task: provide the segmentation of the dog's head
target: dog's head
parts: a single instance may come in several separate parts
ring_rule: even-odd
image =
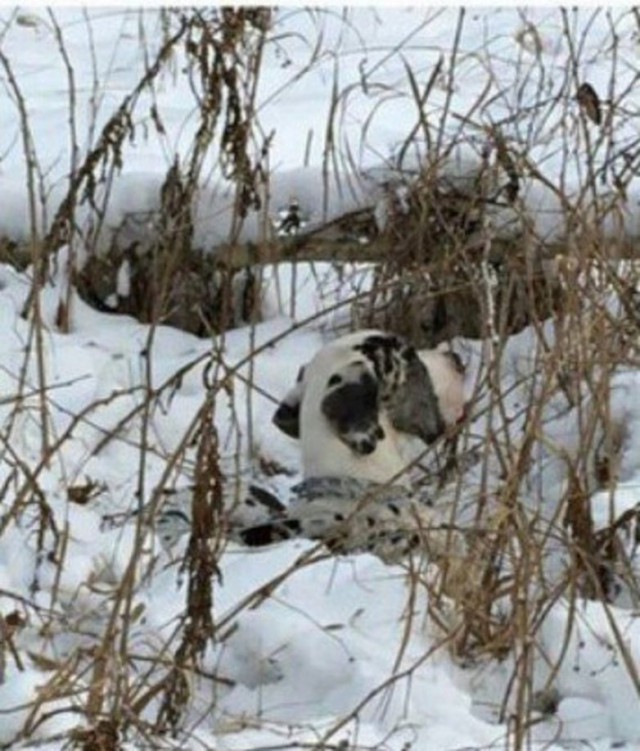
[[[319,401],[320,411],[338,437],[357,454],[371,454],[385,435],[379,415],[384,410],[391,425],[397,431],[421,438],[426,443],[431,443],[444,431],[445,425],[429,370],[414,348],[398,336],[377,331],[363,331],[345,336],[326,346],[299,374],[298,381],[279,406],[273,418],[275,424],[291,437],[299,438],[301,433],[301,404],[309,384],[313,383],[314,398]],[[452,370],[454,366],[448,355],[442,354]]]

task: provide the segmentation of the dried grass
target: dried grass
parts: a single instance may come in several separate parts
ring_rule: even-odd
[[[581,597],[611,602],[614,570],[639,604],[640,594],[618,534],[638,516],[630,512],[603,530],[595,531],[588,501],[594,489],[613,487],[622,439],[606,408],[612,375],[622,366],[638,367],[638,281],[632,266],[623,271],[612,259],[637,256],[637,238],[604,236],[603,221],[618,212],[639,157],[633,144],[617,177],[618,199],[602,199],[594,186],[601,175],[593,155],[601,147],[614,149],[614,112],[625,103],[628,91],[602,102],[580,79],[580,39],[574,38],[567,10],[561,12],[571,50],[568,80],[553,102],[515,103],[512,121],[528,110],[537,128],[551,107],[566,107],[568,120],[588,145],[584,185],[579,196],[566,196],[561,185],[551,185],[527,157],[527,146],[505,138],[508,122],[487,129],[477,118],[485,92],[459,125],[459,134],[483,131],[486,147],[470,186],[463,188],[449,180],[446,163],[454,148],[445,125],[459,117],[447,98],[436,131],[424,115],[438,77],[456,78],[464,11],[460,11],[449,60],[440,62],[424,86],[408,65],[406,71],[418,116],[398,154],[397,180],[389,190],[388,223],[366,249],[336,241],[335,222],[324,236],[259,246],[255,258],[272,258],[274,253],[302,258],[308,242],[314,257],[377,261],[375,288],[339,305],[352,306],[354,325],[376,325],[403,333],[425,347],[458,335],[483,338],[486,348],[474,399],[486,403],[486,432],[479,453],[467,426],[458,436],[455,459],[441,468],[440,484],[447,489],[453,511],[468,499],[456,469],[468,458],[487,468],[485,484],[475,489],[475,523],[464,532],[466,559],[441,560],[435,578],[420,565],[407,565],[407,596],[410,603],[427,587],[431,617],[442,637],[422,659],[375,688],[319,741],[316,748],[329,748],[331,739],[369,703],[406,678],[439,649],[448,648],[457,661],[469,663],[515,655],[509,722],[509,748],[526,749],[536,698],[530,689],[538,635],[545,614],[562,597],[575,609]],[[256,93],[264,47],[270,40],[271,11],[257,8],[166,11],[166,39],[145,74],[114,111],[84,160],[72,163],[68,190],[44,236],[37,218],[39,166],[33,149],[28,113],[9,59],[0,51],[0,61],[20,111],[31,211],[31,234],[27,250],[36,273],[25,314],[31,326],[22,377],[16,387],[13,415],[0,433],[0,455],[12,470],[0,494],[5,510],[0,535],[28,511],[35,515],[39,560],[48,556],[61,569],[65,565],[67,529],[58,529],[41,485],[43,473],[81,421],[90,421],[99,401],[74,418],[64,435],[52,436],[49,406],[54,398],[44,363],[44,324],[39,306],[42,291],[62,245],[82,244],[92,253],[106,209],[97,186],[108,188],[123,161],[137,100],[165,70],[177,45],[184,45],[198,102],[199,127],[187,160],[174,160],[163,183],[157,234],[132,313],[151,323],[147,351],[152,350],[157,324],[171,320],[180,278],[200,276],[207,262],[193,245],[193,202],[202,181],[205,156],[216,148],[224,174],[235,183],[235,216],[228,247],[234,247],[247,211],[268,209],[268,141],[256,134]],[[131,732],[153,744],[159,733],[170,733],[186,742],[189,730],[182,726],[196,681],[225,681],[221,676],[205,675],[200,661],[208,643],[229,634],[240,611],[259,605],[294,571],[325,556],[314,550],[217,622],[215,591],[218,562],[225,544],[219,447],[213,424],[215,401],[231,374],[212,353],[202,409],[181,440],[146,508],[141,501],[149,495],[145,466],[151,418],[159,397],[171,392],[197,360],[154,389],[149,370],[136,403],[113,432],[104,435],[95,452],[117,440],[135,440],[140,452],[136,543],[125,574],[104,597],[99,629],[91,648],[80,648],[61,664],[36,654],[30,657],[49,678],[17,741],[26,741],[47,715],[47,702],[64,698],[85,726],[64,741],[78,748],[114,751]],[[196,442],[192,533],[184,564],[188,582],[183,619],[149,665],[131,651],[130,633],[140,615],[135,594],[154,566],[145,551],[146,528],[161,504],[160,490]],[[525,512],[522,501],[534,447],[543,439],[545,407],[560,393],[581,415],[580,444],[572,454],[558,450],[566,464],[568,483],[551,519]],[[504,431],[506,408],[500,378],[505,366],[507,336],[529,325],[536,334],[536,354],[527,376],[533,397],[525,407],[524,429],[516,441]],[[15,610],[0,615],[0,677],[9,662],[21,669],[23,657],[13,643],[16,632],[31,618],[40,622],[45,640],[63,608],[55,588],[48,612],[13,594]],[[565,211],[565,236],[552,244],[535,234],[520,192],[524,180],[539,181],[559,196]],[[340,118],[348,92],[340,91],[337,81],[325,131],[327,184],[335,166],[353,156],[340,148]],[[18,418],[26,410],[36,410],[41,430],[41,461],[30,468],[13,445]],[[112,267],[84,279],[72,252],[69,278],[91,302],[105,298],[95,280],[119,267],[122,257],[92,260]],[[571,564],[558,582],[546,582],[542,557],[550,539],[570,553]],[[228,299],[213,313],[200,310],[201,333],[225,332],[231,316]],[[80,201],[89,201],[97,218],[95,235],[81,236],[74,219]],[[402,169],[403,159],[420,133],[428,146],[418,175]],[[57,328],[70,331],[69,290],[61,293]],[[610,288],[620,293],[626,315],[614,316],[605,301]],[[26,262],[11,242],[2,242],[1,257],[19,267]],[[36,394],[30,391],[24,374],[30,357],[39,362]],[[495,223],[496,211],[508,209],[513,221],[507,233]],[[73,95],[73,74],[59,27],[57,37]],[[637,686],[638,679],[621,634],[617,645]],[[543,322],[553,315],[556,337],[549,342]],[[491,484],[488,467],[501,467],[500,483]],[[154,112],[154,127],[162,133],[161,112]],[[135,395],[116,392],[101,403]],[[526,31],[540,51],[535,28]],[[253,358],[274,342],[266,342],[252,354]],[[407,200],[397,205],[399,185]]]

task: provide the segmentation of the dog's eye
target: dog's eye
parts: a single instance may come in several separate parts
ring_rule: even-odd
[[[408,347],[402,350],[402,357],[409,363],[417,359],[417,355],[416,350],[412,347]]]
[[[339,374],[334,374],[329,378],[328,382],[328,386],[331,387],[341,384],[343,379],[342,378]]]

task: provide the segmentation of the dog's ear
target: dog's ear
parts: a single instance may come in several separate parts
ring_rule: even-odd
[[[381,386],[381,403],[387,411],[390,421],[395,430],[421,438],[425,443],[430,444],[443,433],[445,427],[432,380],[426,366],[421,360],[416,350],[402,338],[394,335],[377,334],[368,336],[363,342],[354,348],[362,353],[372,364]]]
[[[296,384],[286,395],[278,407],[272,418],[272,422],[283,432],[291,438],[300,439],[300,409],[304,391],[304,367],[301,367],[299,371]]]
[[[321,403],[321,411],[340,439],[356,453],[363,455],[371,454],[376,448],[378,441],[384,438],[384,432],[379,423],[380,396],[378,382],[363,363],[355,363],[335,372],[327,381],[327,392]]]
[[[433,443],[444,431],[445,427],[432,380],[426,367],[412,346],[407,346],[403,349],[402,356],[404,362],[403,377],[389,396],[387,407],[391,424],[398,431],[419,437],[427,444]]]
[[[290,390],[276,410],[272,418],[274,425],[291,438],[300,439],[300,408],[302,396],[302,390],[298,384]]]

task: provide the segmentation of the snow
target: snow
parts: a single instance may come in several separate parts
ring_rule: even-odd
[[[409,742],[416,748],[504,747],[507,729],[497,713],[509,684],[513,658],[465,667],[452,662],[438,645],[439,635],[426,613],[428,598],[425,589],[412,590],[403,567],[386,565],[368,554],[329,558],[315,544],[298,540],[251,552],[229,542],[220,561],[220,582],[214,586],[214,614],[225,636],[208,648],[202,670],[220,676],[221,684],[199,680],[184,724],[193,735],[180,746],[248,749],[286,737],[298,745],[322,737],[400,750]],[[94,638],[136,549],[135,523],[110,528],[101,523],[102,515],[133,509],[141,459],[139,418],[134,417],[97,454],[95,448],[139,402],[149,360],[154,385],[164,384],[179,367],[190,366],[175,393],[153,412],[144,463],[147,497],[163,476],[167,458],[185,436],[203,400],[202,374],[213,343],[166,327],[158,327],[144,362],[140,353],[151,342],[149,328],[130,319],[91,310],[75,299],[70,334],[58,334],[47,314],[46,370],[53,385],[48,408],[56,437],[69,428],[71,416],[86,411],[51,464],[38,469],[38,479],[59,529],[68,534],[62,569],[47,557],[37,557],[33,508],[20,523],[10,522],[0,543],[0,576],[4,615],[19,604],[18,596],[34,603],[24,611],[34,618],[33,607],[63,609],[65,626],[52,620],[50,639],[44,644],[33,622],[16,639],[21,654],[33,653],[60,660]],[[580,741],[604,750],[609,742],[625,742],[627,748],[640,748],[636,690],[619,643],[625,644],[631,664],[639,664],[640,635],[634,610],[585,601],[576,602],[577,616],[563,599],[552,606],[538,633],[535,690],[543,690],[555,661],[561,666],[552,681],[559,697],[557,711],[537,725],[531,741],[553,750],[567,742]],[[253,377],[261,392],[253,393],[254,451],[285,466],[294,476],[278,483],[282,489],[301,471],[297,445],[270,425],[274,405],[263,393],[282,399],[299,369],[332,333],[316,319],[290,331],[293,320],[280,315],[269,302],[269,292],[264,296],[272,316],[254,327],[226,332],[221,352],[228,367],[243,363],[254,347],[265,348],[255,357]],[[132,648],[140,655],[155,655],[175,632],[186,600],[185,580],[175,566],[186,540],[169,554],[147,535],[136,563],[140,578],[132,604],[139,614],[130,637]],[[632,441],[622,456],[622,482],[610,496],[598,490],[592,500],[599,526],[635,505],[640,468],[637,450],[637,375],[621,374],[619,389],[612,394]],[[4,382],[3,425],[10,419],[29,324],[18,316],[28,290],[27,275],[2,268],[4,331],[1,359]],[[220,397],[215,419],[229,460],[239,444],[243,471],[255,471],[246,438],[246,390],[236,380],[233,400]],[[0,481],[11,483],[13,456],[37,468],[42,444],[37,400],[31,396],[11,431],[11,450],[2,466]],[[5,672],[5,709],[30,701],[47,675],[27,659],[23,672]],[[296,280],[305,313],[315,310],[314,296],[306,293],[314,279],[328,307],[344,294],[329,271],[301,267]],[[68,500],[65,487],[90,480],[104,489],[84,507]],[[524,353],[530,355],[529,330],[511,338],[507,357],[520,377]],[[557,421],[555,439],[570,448],[576,428],[563,417]],[[2,731],[10,741],[26,716],[16,709]],[[43,295],[44,309],[52,311],[56,288],[48,286]],[[27,361],[27,392],[37,383],[34,363]],[[172,480],[177,486],[189,480],[189,460]],[[44,723],[34,738],[45,739],[61,729]],[[62,712],[62,730],[78,721]],[[110,395],[114,398],[92,409],[93,400]],[[265,585],[271,589],[268,598],[258,597]],[[468,378],[476,377],[471,356]],[[45,550],[51,549],[52,539],[47,531]],[[470,353],[477,344],[461,342]],[[321,292],[326,283],[336,296]]]
[[[419,8],[283,9],[277,14],[272,43],[266,46],[256,102],[261,133],[269,136],[270,205],[266,209],[272,218],[295,197],[314,223],[364,205],[379,205],[378,217],[383,215],[381,184],[394,177],[393,162],[410,135],[414,145],[405,151],[402,167],[412,170],[425,153],[408,70],[423,84],[442,60],[425,108],[433,140],[439,140],[441,126],[456,144],[446,170],[464,180],[490,142],[485,130],[498,124],[505,138],[549,181],[534,180],[521,170],[524,201],[541,236],[551,236],[563,230],[564,212],[554,184],[577,200],[586,175],[585,153],[592,154],[595,169],[605,169],[594,188],[603,200],[616,195],[615,176],[622,177],[627,196],[621,216],[608,215],[604,220],[610,232],[621,226],[638,235],[638,181],[633,176],[633,149],[628,164],[623,152],[638,140],[637,109],[633,99],[637,26],[632,13],[623,9],[577,8],[563,14],[554,8]],[[80,159],[131,87],[144,74],[145,56],[152,60],[162,41],[163,19],[155,9],[121,10],[56,8],[55,16],[74,75],[76,95],[73,112]],[[136,136],[124,145],[124,167],[114,178],[98,248],[107,248],[116,230],[124,248],[133,238],[144,244],[159,206],[159,189],[175,154],[186,156],[196,124],[194,96],[186,80],[184,53],[176,49],[152,96],[143,91],[135,113]],[[73,157],[69,129],[68,75],[56,36],[54,18],[41,8],[25,11],[4,9],[3,49],[18,80],[28,113],[35,153],[40,163],[48,220],[37,214],[41,233],[64,193],[65,177]],[[15,95],[4,90],[0,110],[0,190],[6,210],[0,218],[0,234],[23,240],[29,232],[24,153]],[[195,243],[207,249],[229,238],[233,198],[230,187],[222,182],[214,160],[209,159],[205,173],[212,177],[202,187],[196,206]],[[583,131],[576,118],[575,90],[585,80],[601,95],[606,118],[611,107],[612,129]],[[264,232],[261,213],[250,213],[239,237],[256,241]],[[339,92],[334,111],[335,160],[325,141],[333,88]],[[566,71],[571,51],[564,26],[580,44],[575,81]],[[158,134],[148,113],[155,103],[165,131]],[[87,205],[79,207],[78,220],[87,229],[91,223]],[[459,37],[456,58],[449,57],[457,33]],[[98,206],[107,195],[99,188]]]
[[[256,474],[260,465],[277,464],[284,472],[269,480],[282,493],[301,476],[300,448],[270,423],[275,405],[291,388],[299,368],[349,322],[348,302],[371,286],[371,268],[365,265],[285,264],[263,267],[262,322],[208,341],[163,325],[151,328],[130,317],[94,311],[71,290],[70,332],[62,335],[55,324],[69,249],[60,251],[56,275],[42,290],[42,364],[34,355],[31,324],[21,317],[33,273],[0,266],[0,492],[0,615],[19,612],[25,620],[0,655],[0,745],[29,747],[16,739],[53,673],[45,664],[68,665],[69,686],[39,710],[49,714],[31,736],[41,749],[60,749],[55,737],[83,723],[72,709],[85,701],[90,677],[81,656],[98,644],[117,596],[135,560],[129,645],[136,667],[129,679],[136,692],[163,673],[148,661],[174,651],[186,600],[186,576],[178,567],[187,539],[168,552],[151,531],[138,536],[137,522],[105,525],[104,517],[131,512],[153,498],[156,487],[185,488],[193,479],[193,430],[212,373],[226,375],[228,388],[217,393],[215,416],[223,469],[230,481]],[[219,631],[203,658],[203,676],[191,678],[191,699],[177,748],[239,751],[281,745],[297,749],[322,740],[355,748],[413,749],[510,748],[508,721],[499,713],[516,664],[516,655],[465,665],[451,659],[428,612],[429,594],[424,586],[412,587],[406,570],[365,554],[335,558],[308,541],[295,540],[255,551],[228,542],[220,558],[220,577],[214,584],[214,620]],[[452,83],[451,112],[462,115],[490,77],[506,88],[479,117],[476,137],[462,141],[451,167],[463,177],[482,147],[481,126],[504,119],[516,105],[509,82],[530,73],[523,98],[542,85],[550,97],[522,142],[531,143],[530,157],[554,179],[566,171],[567,193],[578,183],[583,135],[554,97],[566,84],[567,43],[558,9],[467,8],[460,40],[460,67],[453,82],[446,81],[458,10],[377,8],[342,11],[282,9],[278,19],[280,40],[268,48],[258,97],[262,131],[275,131],[271,156],[273,213],[295,197],[316,221],[379,199],[380,182],[389,174],[389,159],[417,122],[404,61],[424,77],[444,53],[445,64],[427,111],[437,121]],[[533,692],[557,691],[557,711],[539,716],[530,734],[530,748],[640,749],[638,679],[640,628],[632,596],[625,589],[613,605],[561,597],[550,606],[535,635]],[[144,70],[141,39],[152,54],[160,39],[157,10],[55,9],[76,78],[76,123],[82,151]],[[64,192],[70,158],[66,73],[47,11],[1,9],[0,41],[22,87],[46,187],[48,220]],[[180,52],[155,91],[167,133],[142,135],[126,147],[125,168],[116,178],[108,207],[105,246],[122,221],[135,238],[148,231],[171,156],[188,148],[193,127],[193,100],[181,72]],[[566,14],[583,46],[579,73],[611,100],[633,83],[637,29],[623,10],[581,9]],[[618,484],[610,490],[588,489],[596,530],[638,507],[640,480],[640,373],[627,368],[612,378],[609,409],[623,436]],[[579,415],[559,397],[547,403],[542,421],[547,441],[536,446],[525,501],[549,519],[566,488],[566,466],[553,446],[572,456],[579,450]],[[24,240],[30,233],[24,160],[15,105],[5,87],[0,96],[0,235]],[[529,328],[507,342],[503,379],[504,439],[518,436],[536,381],[537,334]],[[208,248],[228,236],[230,193],[225,185],[213,179],[199,194],[196,242]],[[324,210],[323,135],[335,75],[342,86],[340,146],[355,155],[356,166],[340,164]],[[558,204],[553,193],[531,182],[524,192],[541,234],[558,231]],[[468,363],[468,393],[474,392],[486,364],[486,343],[457,341]],[[480,388],[469,433],[477,446],[487,432],[491,397]],[[621,149],[638,135],[632,108],[616,113],[616,148]],[[472,466],[461,479],[470,504],[458,513],[461,526],[470,522],[480,469]],[[45,370],[48,441],[59,443],[54,456],[44,458],[40,366]],[[628,184],[626,229],[638,232],[638,180]],[[567,560],[552,550],[544,572],[556,578]],[[86,505],[69,499],[68,487],[93,487]],[[130,281],[126,261],[118,274],[118,294],[125,295]],[[569,158],[558,147],[569,131],[578,145]],[[260,217],[250,217],[242,238],[259,236]],[[614,24],[623,55],[613,55],[609,23]],[[146,747],[134,733],[123,741],[129,751]],[[516,119],[508,132],[514,140],[528,125]],[[54,524],[43,522],[38,499],[45,500]],[[146,423],[142,404],[149,390],[155,391]],[[142,714],[152,722],[159,704],[153,699]],[[601,163],[609,144],[599,143],[595,162]],[[172,465],[171,456],[183,447],[184,460]],[[312,59],[313,39],[322,39],[317,58]],[[553,341],[552,324],[543,331]]]

